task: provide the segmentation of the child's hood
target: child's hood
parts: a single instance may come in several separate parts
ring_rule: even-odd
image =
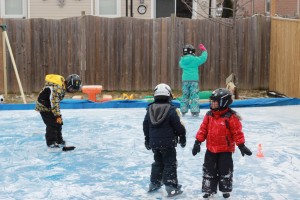
[[[171,107],[171,105],[169,104],[151,104],[149,108],[149,113],[150,119],[152,124],[155,125],[159,124],[164,121]]]
[[[46,75],[45,79],[46,85],[57,85],[63,87],[64,85],[65,80],[63,76],[54,74],[50,74]]]
[[[189,64],[194,62],[194,60],[195,60],[193,55],[186,55],[182,57],[181,56],[180,63],[182,65],[189,65]]]

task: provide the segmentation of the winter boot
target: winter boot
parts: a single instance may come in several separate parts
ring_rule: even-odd
[[[199,117],[199,113],[194,112],[190,113],[192,114],[192,117]]]
[[[48,147],[53,149],[57,148],[61,148],[60,147],[57,143],[53,143],[55,144],[48,145]]]
[[[57,143],[53,143],[55,144],[48,145],[48,151],[51,152],[57,152],[61,151],[60,147]]]
[[[204,199],[208,199],[214,195],[210,193],[205,193],[203,196]]]
[[[230,197],[230,193],[226,192],[224,192],[223,195],[223,197],[227,199],[228,198]]]
[[[183,193],[183,191],[181,189],[182,185],[179,185],[179,183],[176,187],[172,186],[165,186],[165,188],[168,194],[168,197],[171,197],[179,195]]]
[[[63,140],[59,142],[58,141],[58,145],[61,147],[65,147],[66,146],[66,142]]]
[[[162,184],[161,183],[159,184],[150,183],[149,185],[149,189],[148,192],[152,192],[157,190],[161,188]]]

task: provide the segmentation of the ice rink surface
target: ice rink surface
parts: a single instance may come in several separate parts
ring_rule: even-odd
[[[147,193],[151,168],[153,157],[152,152],[145,149],[142,125],[145,113],[145,108],[130,109],[84,109],[62,110],[64,123],[63,128],[63,135],[68,145],[73,145],[77,147],[73,152],[67,152],[51,153],[47,151],[44,137],[45,127],[39,114],[33,110],[21,111],[0,111],[0,199],[27,199],[106,199],[124,199],[128,200],[161,199],[169,199],[164,187],[158,191],[151,194]],[[238,149],[233,155],[234,161],[234,167],[233,190],[231,200],[295,200],[300,198],[300,106],[282,106],[278,107],[235,108],[243,118],[242,122],[246,140],[246,145],[254,152],[251,157],[242,157]],[[196,157],[192,156],[191,150],[194,143],[194,137],[207,110],[202,108],[199,119],[188,116],[182,119],[187,129],[187,144],[185,148],[177,147],[178,173],[179,183],[183,185],[183,194],[173,199],[201,199],[202,166],[205,152],[205,145],[201,144],[201,152]],[[262,144],[263,158],[256,157],[258,144]],[[219,192],[213,199],[222,199]]]

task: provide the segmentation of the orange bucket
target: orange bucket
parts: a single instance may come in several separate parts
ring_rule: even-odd
[[[96,102],[96,95],[101,93],[102,91],[102,85],[84,85],[86,86],[82,86],[82,92],[88,95],[88,99],[92,101]]]

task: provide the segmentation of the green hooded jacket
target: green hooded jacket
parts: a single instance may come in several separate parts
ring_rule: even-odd
[[[182,81],[199,81],[199,66],[205,63],[207,59],[208,55],[207,51],[203,51],[201,55],[199,56],[191,55],[189,54],[182,57],[181,58],[179,62],[180,69],[181,67],[183,71],[182,76]]]

